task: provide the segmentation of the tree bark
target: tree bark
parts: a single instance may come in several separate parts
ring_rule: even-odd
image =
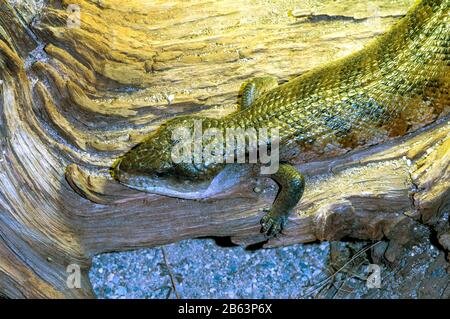
[[[168,117],[199,112],[212,116],[222,116],[234,111],[240,83],[254,76],[271,74],[284,81],[315,66],[357,50],[403,15],[412,1],[407,1],[395,7],[388,1],[371,2],[371,6],[353,0],[322,1],[314,6],[295,7],[294,2],[273,0],[269,2],[229,1],[126,1],[52,1],[40,12],[28,2],[0,1],[0,294],[8,297],[75,298],[94,297],[87,275],[93,255],[103,252],[125,250],[160,245],[188,238],[208,236],[230,236],[232,241],[241,245],[254,244],[266,240],[259,232],[263,208],[269,206],[276,194],[277,188],[269,179],[256,179],[246,170],[232,172],[241,182],[213,197],[200,201],[183,200],[132,191],[111,180],[107,170],[116,157],[130,148]],[[423,222],[436,230],[444,248],[448,248],[448,222],[443,220],[450,201],[450,120],[447,116],[419,132],[329,161],[303,164],[297,167],[307,175],[305,195],[290,218],[285,234],[266,243],[265,247],[347,238],[368,239],[389,239],[403,245],[414,240],[414,224]],[[67,267],[74,264],[81,266],[81,288],[69,288]]]

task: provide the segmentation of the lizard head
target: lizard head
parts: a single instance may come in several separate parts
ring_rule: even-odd
[[[177,160],[176,154],[179,149],[180,143],[193,143],[192,138],[183,141],[184,137],[188,136],[192,137],[196,118],[187,116],[178,117],[168,121],[141,142],[115,161],[111,168],[111,174],[113,178],[128,187],[142,191],[164,195],[185,198],[199,198],[201,192],[207,189],[213,177],[219,170],[217,166],[206,165],[203,163],[195,164],[191,155],[182,161]]]

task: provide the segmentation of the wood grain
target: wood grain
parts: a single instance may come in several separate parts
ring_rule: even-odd
[[[259,232],[259,220],[278,190],[270,180],[254,179],[249,171],[237,172],[242,182],[214,197],[201,201],[191,201],[135,192],[112,182],[107,171],[114,158],[126,151],[170,116],[199,112],[219,117],[235,110],[238,89],[243,81],[258,75],[274,75],[282,82],[313,67],[357,50],[396,21],[412,2],[373,1],[369,7],[365,2],[348,0],[311,2],[271,0],[203,1],[92,0],[52,1],[39,13],[24,0],[14,7],[7,0],[0,0],[0,228],[0,294],[7,297],[78,298],[94,297],[87,275],[92,256],[99,253],[149,247],[201,236],[229,236],[237,244],[248,245],[265,240]],[[438,225],[441,238],[449,229],[438,222],[448,206],[450,195],[450,124],[448,116],[419,132],[370,149],[325,162],[308,163],[299,167],[308,176],[304,199],[292,214],[285,235],[264,244],[269,247],[321,240],[338,240],[342,238],[373,239],[387,238],[407,245],[416,222],[434,227]],[[80,264],[83,276],[81,289],[68,289],[66,267],[71,264]],[[73,26],[73,12],[67,10],[69,4],[78,5],[81,11],[80,25]]]

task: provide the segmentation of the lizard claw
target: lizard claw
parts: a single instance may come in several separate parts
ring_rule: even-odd
[[[272,216],[269,211],[269,213],[262,217],[260,224],[262,225],[261,232],[266,234],[269,237],[274,237],[280,233],[285,226],[287,222],[287,216]]]

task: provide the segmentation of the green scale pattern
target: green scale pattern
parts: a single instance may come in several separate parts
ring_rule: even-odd
[[[170,120],[115,162],[111,170],[112,176],[121,183],[135,189],[153,192],[152,180],[158,180],[169,188],[181,183],[191,190],[196,184],[213,179],[224,167],[224,163],[190,163],[174,164],[171,159],[171,150],[177,142],[172,140],[172,131],[182,126],[192,133],[195,120],[202,120],[202,129],[218,128],[224,136],[227,128],[258,129],[278,128],[281,139],[281,164],[278,172],[270,176],[280,185],[280,191],[272,207],[262,221],[262,231],[270,236],[281,232],[286,222],[288,214],[301,198],[304,187],[303,176],[289,162],[296,163],[333,157],[358,148],[366,147],[415,130],[447,114],[449,110],[450,56],[450,41],[449,0],[423,0],[417,2],[399,22],[360,51],[305,73],[279,86],[275,79],[269,77],[255,78],[243,84],[241,92],[240,110],[221,119],[215,119],[197,116],[178,117]],[[250,151],[245,145],[245,149],[233,149],[234,153]]]

